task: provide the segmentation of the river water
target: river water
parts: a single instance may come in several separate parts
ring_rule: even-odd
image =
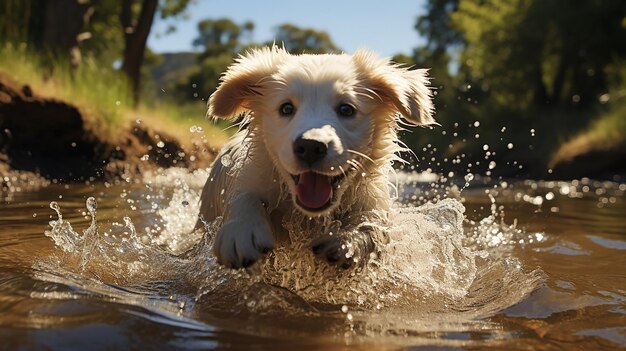
[[[263,261],[246,270],[233,271],[218,266],[211,254],[212,235],[220,222],[207,223],[205,230],[193,231],[199,193],[208,173],[173,169],[115,183],[12,185],[0,194],[0,349],[36,349],[57,350],[262,348],[385,349],[411,348],[468,349],[523,349],[612,350],[626,346],[626,184],[618,178],[611,181],[507,181],[491,182],[481,179],[460,179],[403,173],[397,175],[399,197],[388,239],[362,270],[341,271],[315,259],[310,250],[310,240],[319,233],[305,224],[288,228],[290,237]]]

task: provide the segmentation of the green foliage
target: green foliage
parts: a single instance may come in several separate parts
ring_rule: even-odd
[[[550,163],[551,166],[570,160],[584,152],[593,151],[616,150],[623,150],[626,146],[626,101],[622,100],[617,102],[590,122],[589,126],[568,138],[558,146],[557,150],[551,158]]]
[[[407,144],[418,150],[430,144],[439,159],[464,153],[464,165],[483,159],[483,145],[489,145],[489,150],[497,151],[497,159],[511,161],[513,157],[534,167],[535,172],[545,167],[550,157],[560,145],[590,126],[589,120],[597,120],[614,100],[626,93],[626,2],[603,0],[592,1],[540,0],[429,0],[425,7],[427,13],[417,19],[416,28],[428,41],[424,47],[415,49],[412,59],[417,67],[431,67],[432,82],[435,89],[436,118],[443,126],[432,131],[420,132],[405,136]],[[510,151],[506,148],[508,142],[523,146]],[[537,137],[531,137],[530,129],[536,129]],[[480,127],[474,127],[476,121]]]
[[[219,83],[219,78],[238,54],[252,47],[263,45],[271,45],[275,42],[267,42],[263,44],[250,43],[250,38],[255,25],[251,22],[238,24],[229,19],[222,18],[220,19],[208,19],[201,21],[198,25],[198,36],[193,42],[195,46],[204,49],[199,55],[197,64],[193,66],[188,65],[176,70],[180,73],[178,79],[171,79],[165,89],[171,99],[182,101],[205,99],[215,90]],[[293,53],[327,53],[339,51],[327,33],[308,28],[302,28],[289,24],[284,24],[276,28],[276,45],[284,44],[286,49]]]
[[[431,52],[441,52],[445,51],[450,47],[462,43],[463,39],[462,34],[453,28],[450,24],[450,14],[456,11],[458,7],[459,0],[431,0],[426,3],[425,8],[425,14],[419,17],[416,22],[415,28],[427,41],[426,49]]]
[[[29,23],[31,16],[33,2],[29,0],[5,0],[1,6],[0,4],[0,42],[22,42],[28,39],[29,30]]]
[[[159,10],[161,18],[173,17],[178,16],[183,14],[187,7],[194,0],[160,0],[160,6]]]
[[[233,61],[234,54],[226,52],[220,55],[206,57],[196,66],[192,70],[187,78],[174,86],[172,93],[174,98],[181,100],[189,100],[206,99],[215,90],[219,83],[219,77]]]
[[[545,1],[507,0],[490,0],[486,1],[461,1],[458,10],[451,14],[453,28],[463,33],[467,45],[462,54],[461,59],[467,67],[472,76],[488,85],[495,103],[518,108],[525,108],[532,104],[537,106],[545,104],[568,104],[575,95],[574,102],[578,104],[589,104],[595,101],[598,95],[607,91],[604,68],[615,56],[626,54],[626,31],[619,26],[626,12],[626,3],[606,1],[582,1],[573,6],[571,1],[559,0]]]
[[[124,45],[124,40],[123,31],[120,23],[119,14],[120,10],[118,1],[99,1],[91,16],[86,32],[90,33],[90,38],[81,42],[81,50],[88,55],[96,56],[101,63],[110,67],[115,62],[121,59],[121,55]]]
[[[122,109],[130,104],[129,93],[124,76],[119,72],[104,66],[92,56],[84,57],[82,65],[73,71],[63,58],[53,58],[41,54],[37,51],[29,48],[24,44],[18,46],[8,43],[0,47],[0,72],[18,82],[31,86],[34,91],[44,97],[57,98],[80,106],[83,112],[90,117],[94,124],[110,132],[122,121]],[[54,70],[49,69],[54,66]]]
[[[241,37],[252,32],[254,28],[253,22],[247,22],[241,25],[236,24],[232,20],[225,18],[215,20],[211,19],[206,19],[198,23],[199,36],[193,41],[193,45],[197,47],[202,47],[204,50],[201,56],[203,59],[209,57],[222,55],[227,53],[232,54],[241,50]]]
[[[328,33],[310,28],[301,28],[292,24],[286,23],[277,27],[275,33],[275,40],[272,42],[266,42],[265,45],[271,45],[275,43],[278,45],[283,45],[291,54],[301,54],[303,53],[314,54],[337,53],[341,51],[332,41]]]

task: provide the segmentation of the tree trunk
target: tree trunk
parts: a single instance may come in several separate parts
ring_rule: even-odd
[[[568,57],[571,56],[564,52],[560,58],[560,60],[556,75],[553,82],[552,94],[551,101],[555,104],[559,104],[561,101],[561,97],[566,76],[567,71],[569,67],[569,62]]]
[[[537,63],[533,78],[535,87],[534,90],[534,94],[533,98],[535,106],[543,106],[550,103],[549,98],[546,87],[543,81],[543,74],[541,64]]]
[[[93,12],[93,5],[91,1],[66,0],[50,0],[45,3],[45,12],[42,42],[43,46],[58,55],[69,56],[71,60],[72,67],[75,68],[80,64],[81,57],[79,48],[79,44],[82,38],[89,38],[88,33],[81,33],[84,28],[88,25],[90,17]]]
[[[120,19],[124,33],[125,43],[123,62],[122,70],[126,75],[131,85],[133,101],[135,106],[139,103],[140,93],[140,88],[141,68],[143,60],[148,36],[151,28],[158,4],[158,0],[143,0],[138,19],[133,22],[132,15],[132,0],[122,0],[122,6]]]

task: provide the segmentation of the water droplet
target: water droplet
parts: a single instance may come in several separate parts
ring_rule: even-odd
[[[231,157],[227,154],[225,155],[223,155],[220,159],[220,161],[224,167],[230,167],[232,163],[232,161]]]
[[[343,305],[341,308],[341,310],[343,313],[347,313],[349,309],[347,305]]]
[[[163,141],[159,141],[156,145],[157,147],[162,148],[166,145],[165,144]]]
[[[199,126],[193,125],[189,129],[191,133],[199,132],[203,132],[203,128]]]
[[[55,211],[59,212],[60,210],[60,208],[57,202],[56,201],[52,201],[49,206],[51,206],[49,207]]]
[[[94,197],[89,197],[86,201],[86,207],[88,211],[92,216],[95,214],[97,207],[97,203]]]
[[[123,219],[126,227],[129,229],[131,238],[135,239],[134,240],[134,244],[140,243],[139,242],[139,240],[138,240],[135,227],[130,218],[130,217],[125,216]]]

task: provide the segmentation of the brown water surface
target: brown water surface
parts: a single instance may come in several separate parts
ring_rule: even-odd
[[[160,182],[145,179],[137,183],[64,185],[52,184],[29,192],[15,189],[1,193],[0,219],[0,349],[41,349],[52,350],[265,348],[290,350],[298,348],[342,349],[349,347],[367,349],[429,348],[458,349],[613,350],[626,347],[626,183],[588,180],[565,182],[512,181],[470,186],[461,192],[465,209],[463,249],[453,255],[466,254],[467,273],[450,265],[458,260],[430,261],[430,257],[422,257],[423,262],[443,269],[443,277],[458,277],[451,280],[423,277],[423,271],[408,272],[419,261],[393,262],[393,257],[379,263],[387,266],[385,270],[370,269],[367,275],[330,280],[332,287],[301,287],[303,279],[279,264],[280,252],[261,269],[232,273],[216,267],[203,246],[183,255],[200,237],[182,235],[195,215],[197,194],[201,181],[187,175]],[[431,184],[401,181],[401,202],[409,207],[402,223],[414,218],[417,227],[428,229],[431,222],[442,227],[434,232],[446,236],[447,225],[432,213],[454,213],[455,203],[445,208],[415,208],[435,196]],[[58,220],[49,203],[57,201],[65,223],[71,223],[72,230],[51,229],[49,222]],[[85,203],[90,196],[97,200],[97,221],[93,221]],[[372,280],[373,290],[354,286],[354,281]],[[79,241],[82,230],[99,240]],[[396,252],[404,253],[399,246],[415,244],[398,240]],[[434,248],[444,241],[429,239]],[[429,289],[440,289],[440,293],[428,294]],[[469,278],[465,285],[454,280]],[[394,272],[395,267],[403,267],[404,272]],[[310,276],[319,271],[308,269]]]

